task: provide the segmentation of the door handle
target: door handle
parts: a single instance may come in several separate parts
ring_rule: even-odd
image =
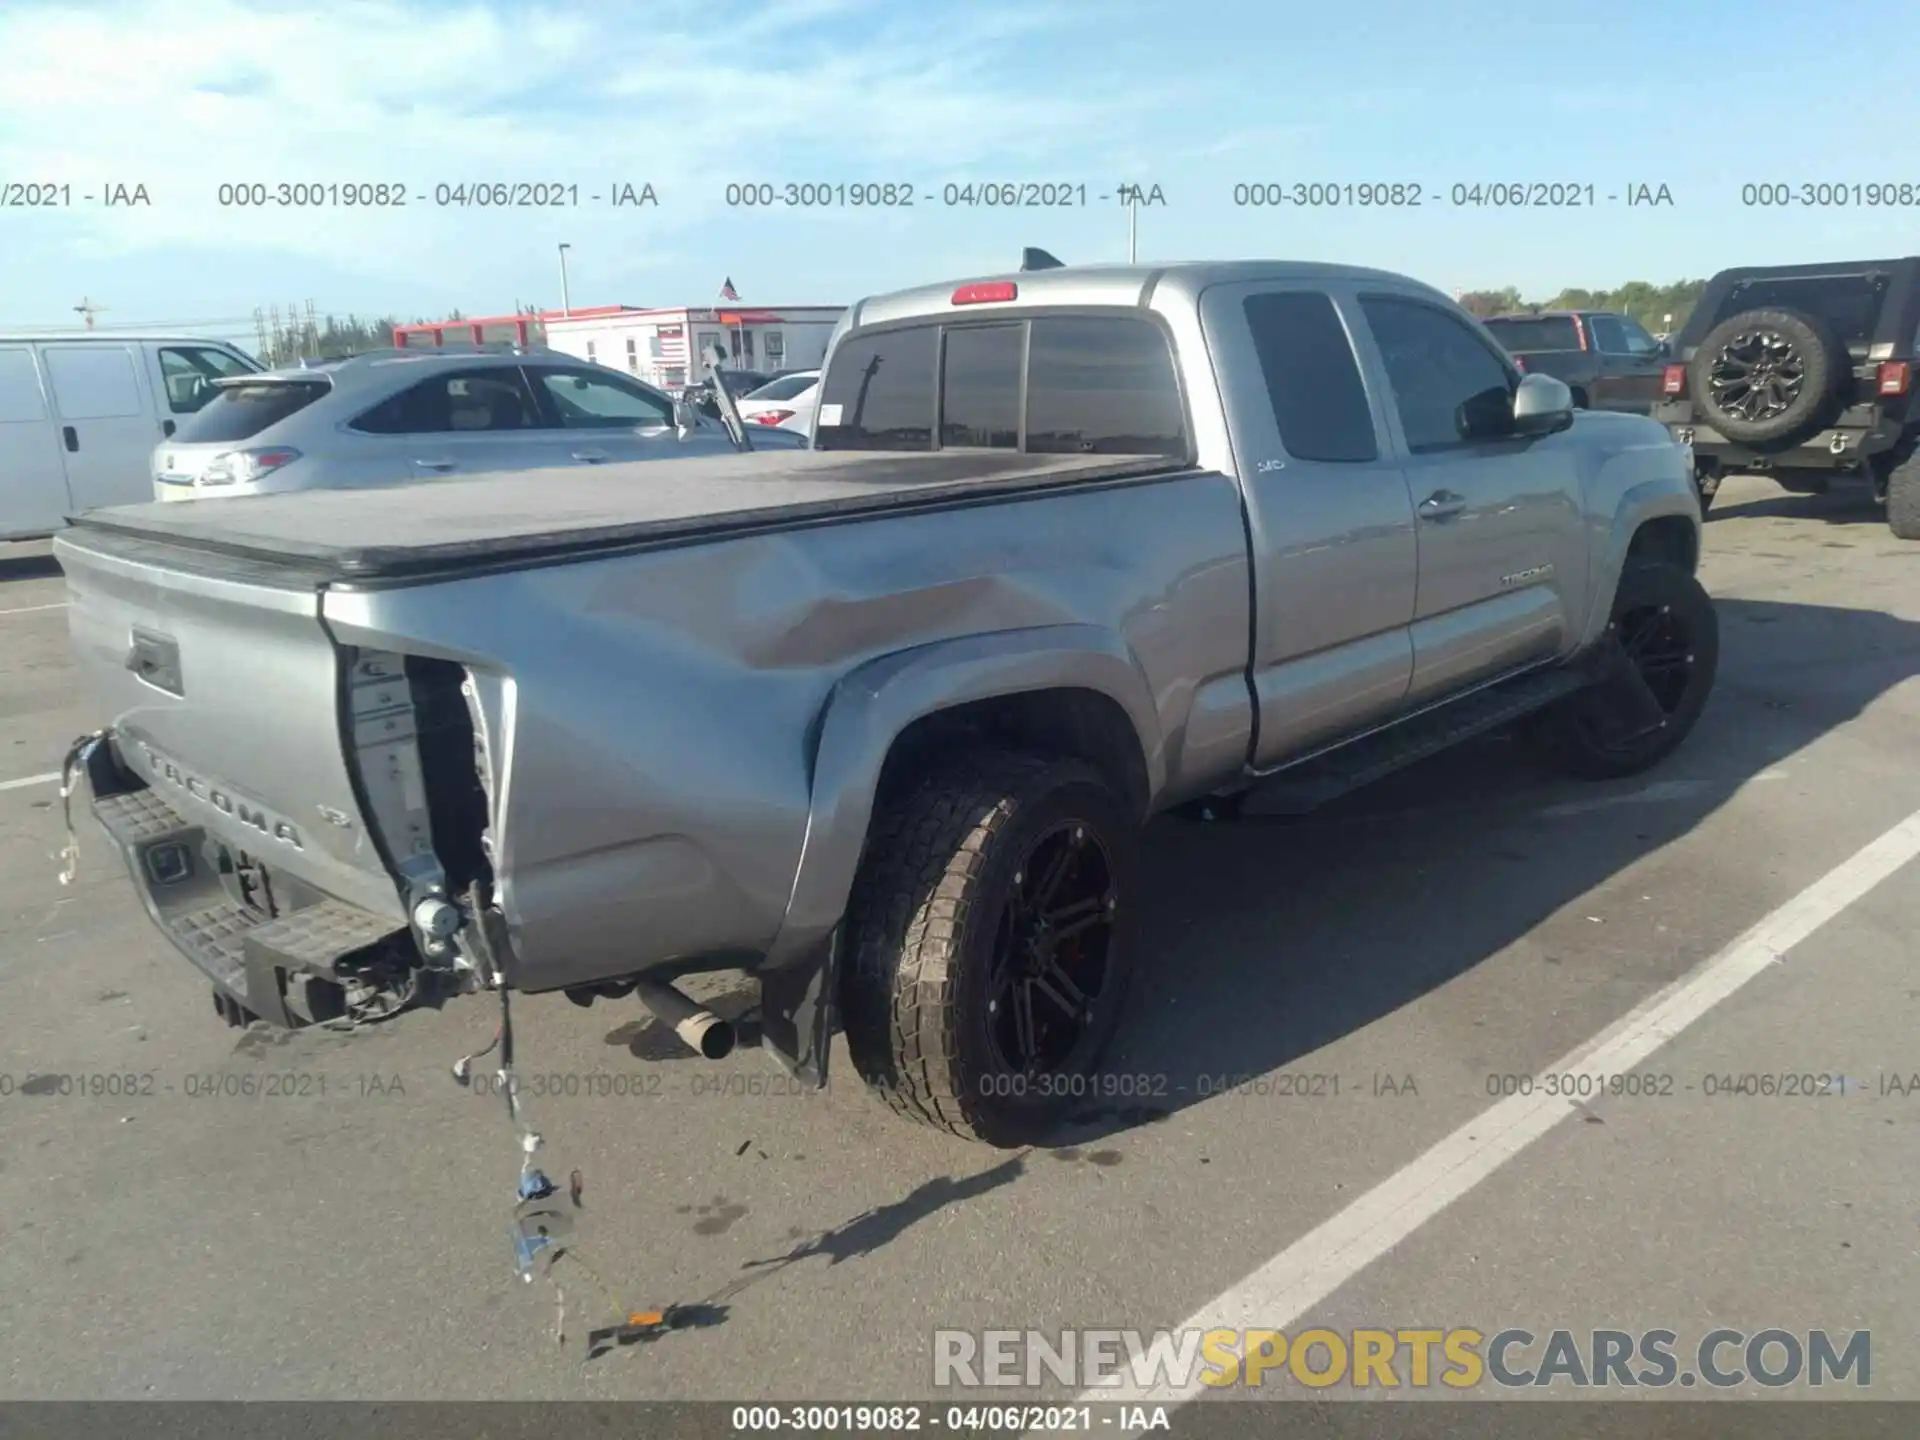
[[[1441,490],[1435,492],[1419,504],[1418,511],[1422,519],[1433,520],[1449,518],[1466,509],[1467,501],[1465,497],[1454,492]]]
[[[76,429],[71,425],[62,426],[62,434],[65,448],[68,452],[77,453],[79,449],[79,443]]]
[[[172,419],[167,419],[162,422],[163,437],[171,438],[175,434],[176,428],[176,424]]]
[[[412,463],[419,468],[439,472],[451,471],[456,468],[456,460],[450,459],[414,459]]]
[[[571,458],[578,462],[590,464],[605,463],[609,458],[605,452],[597,451],[574,451]]]

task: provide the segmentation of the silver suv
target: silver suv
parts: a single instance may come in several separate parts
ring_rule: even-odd
[[[437,354],[378,353],[214,381],[215,396],[152,453],[155,498],[177,500],[324,488],[365,488],[477,474],[730,452],[733,446],[722,424],[677,405],[669,396],[616,371],[550,351]],[[755,425],[754,445],[794,447],[805,440]]]

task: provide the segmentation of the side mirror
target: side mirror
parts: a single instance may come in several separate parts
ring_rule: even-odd
[[[1523,376],[1513,397],[1511,412],[1513,434],[1542,435],[1565,428],[1572,423],[1575,406],[1571,389],[1561,380],[1544,374],[1532,373]]]
[[[683,396],[675,399],[673,407],[673,422],[679,438],[685,439],[699,424],[699,413],[695,406]]]

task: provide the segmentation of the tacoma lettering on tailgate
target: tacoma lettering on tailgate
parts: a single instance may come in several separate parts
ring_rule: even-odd
[[[300,850],[305,849],[296,827],[192,774],[142,741],[141,747],[155,776],[270,838]]]

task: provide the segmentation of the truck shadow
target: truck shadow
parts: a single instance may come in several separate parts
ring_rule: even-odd
[[[1693,737],[1663,765],[1634,780],[1592,785],[1544,773],[1502,736],[1438,757],[1299,820],[1208,825],[1161,820],[1150,827],[1139,962],[1130,1006],[1102,1079],[1113,1099],[1086,1108],[1048,1142],[1076,1145],[1160,1119],[1256,1078],[1330,1068],[1303,1060],[1474,969],[1592,890],[1701,825],[1743,785],[1854,718],[1885,692],[1920,671],[1920,625],[1882,613],[1763,601],[1721,600],[1722,653],[1716,690]],[[1673,922],[1659,945],[1623,951],[1570,944],[1543,964],[1594,967],[1578,979],[1587,1013],[1516,1033],[1496,1015],[1453,1013],[1447,1036],[1499,1070],[1530,1071],[1563,1053],[1556,1026],[1578,1041],[1721,945],[1758,914],[1727,914],[1711,941],[1686,939],[1691,923],[1672,895],[1652,895],[1651,908]],[[1362,1074],[1346,1061],[1343,1091],[1381,1071],[1399,1078],[1410,1066],[1383,1045]],[[1520,1055],[1520,1047],[1552,1043],[1546,1053]]]
[[[0,543],[0,583],[59,577],[63,573],[57,561],[50,553],[35,553],[31,547],[17,546]]]
[[[1772,485],[1759,489],[1743,484],[1738,490],[1723,490],[1704,517],[1709,525],[1745,518],[1774,518],[1841,526],[1865,525],[1874,528],[1876,538],[1892,538],[1887,529],[1886,507],[1873,500],[1864,483],[1844,482],[1824,494],[1786,491]]]

